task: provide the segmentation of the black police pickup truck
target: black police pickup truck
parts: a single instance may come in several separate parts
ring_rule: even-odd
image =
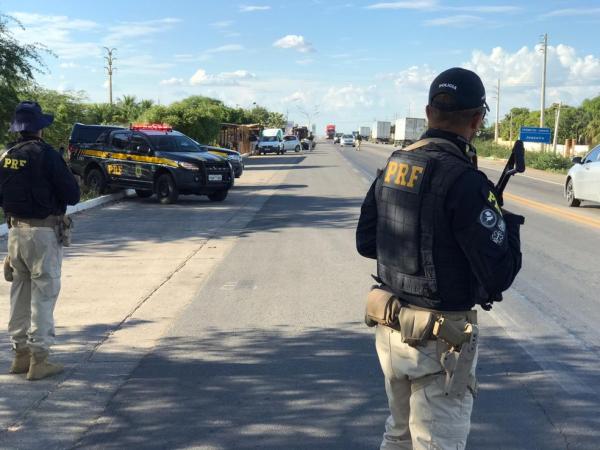
[[[102,193],[109,187],[134,188],[138,196],[145,198],[156,194],[161,204],[176,203],[179,194],[207,195],[211,201],[224,201],[234,181],[233,166],[224,158],[213,154],[190,138],[166,125],[132,125],[129,129],[112,126],[75,124],[70,137],[68,150],[70,166],[73,172],[82,177],[88,187]]]

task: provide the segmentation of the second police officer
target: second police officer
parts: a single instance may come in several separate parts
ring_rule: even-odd
[[[483,83],[474,72],[460,68],[453,68],[440,73],[431,84],[426,112],[429,127],[421,140],[404,150],[394,152],[366,195],[357,229],[357,249],[362,256],[377,259],[377,278],[381,289],[374,289],[369,296],[368,308],[382,306],[388,320],[377,321],[376,348],[384,375],[390,415],[386,422],[381,449],[465,449],[476,384],[475,376],[478,331],[475,304],[489,310],[492,301],[501,299],[501,293],[510,287],[521,267],[521,258],[519,228],[525,219],[501,209],[493,186],[484,173],[477,169],[475,150],[471,141],[482,125],[488,108]]]
[[[53,116],[43,113],[37,102],[22,102],[17,107],[9,130],[20,135],[0,160],[0,202],[9,226],[8,249],[12,283],[10,293],[10,308],[9,333],[15,356],[9,371],[14,374],[26,373],[27,380],[38,380],[62,372],[62,365],[48,361],[50,347],[54,340],[54,322],[53,313],[59,292],[63,251],[62,245],[65,238],[63,225],[67,204],[74,205],[80,200],[79,186],[60,154],[42,139],[42,130],[53,122]]]

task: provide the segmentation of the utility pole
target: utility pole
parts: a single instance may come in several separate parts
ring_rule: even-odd
[[[548,35],[544,33],[543,37],[542,46],[541,50],[543,54],[542,84],[541,87],[541,99],[540,122],[540,127],[544,127],[545,119],[545,96],[546,84],[547,62],[547,55]],[[544,144],[541,144],[541,150],[544,151]]]
[[[556,154],[557,150],[557,140],[559,125],[560,115],[562,103],[562,101],[559,101],[557,108],[555,120],[555,125],[553,143],[553,153]]]
[[[112,107],[113,104],[113,98],[112,79],[113,71],[117,69],[113,67],[113,63],[116,59],[112,54],[117,50],[114,48],[104,47],[108,55],[103,58],[106,60],[106,64],[105,68],[107,71],[109,79],[109,102]]]
[[[499,135],[499,116],[500,94],[500,79],[497,80],[496,97],[496,111],[495,132],[495,139],[494,139],[496,144],[498,143]]]

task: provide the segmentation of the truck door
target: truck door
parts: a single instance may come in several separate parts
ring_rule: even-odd
[[[127,130],[113,132],[110,137],[109,144],[106,150],[108,155],[104,163],[107,176],[112,184],[125,184],[127,180],[127,150],[132,133]]]
[[[133,133],[128,143],[125,170],[125,175],[129,184],[133,187],[145,189],[152,189],[153,185],[153,169],[154,164],[151,162],[152,154],[151,146],[146,137],[138,133]]]

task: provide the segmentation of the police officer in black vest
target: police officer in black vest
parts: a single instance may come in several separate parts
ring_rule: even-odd
[[[478,328],[474,306],[478,304],[489,310],[492,301],[501,299],[501,293],[510,287],[521,267],[519,228],[524,219],[500,208],[494,186],[477,167],[476,153],[471,141],[482,125],[488,108],[483,83],[474,72],[460,68],[452,68],[438,75],[431,85],[426,111],[429,128],[419,141],[406,149],[394,152],[368,192],[363,204],[357,231],[357,250],[365,257],[377,259],[378,282],[400,305],[397,326],[377,325],[376,346],[384,376],[391,414],[387,421],[381,449],[464,449],[468,435],[473,398],[476,388],[475,372]]]
[[[9,333],[15,354],[10,373],[27,373],[27,380],[37,380],[62,372],[62,366],[48,361],[49,349],[54,339],[54,325],[53,312],[60,289],[60,281],[63,252],[61,226],[67,206],[77,204],[80,198],[80,189],[74,177],[60,154],[42,140],[42,130],[53,122],[53,115],[44,114],[37,102],[22,102],[17,107],[9,131],[21,134],[20,138],[11,144],[0,160],[0,202],[9,226],[8,250],[12,279],[10,307]]]

